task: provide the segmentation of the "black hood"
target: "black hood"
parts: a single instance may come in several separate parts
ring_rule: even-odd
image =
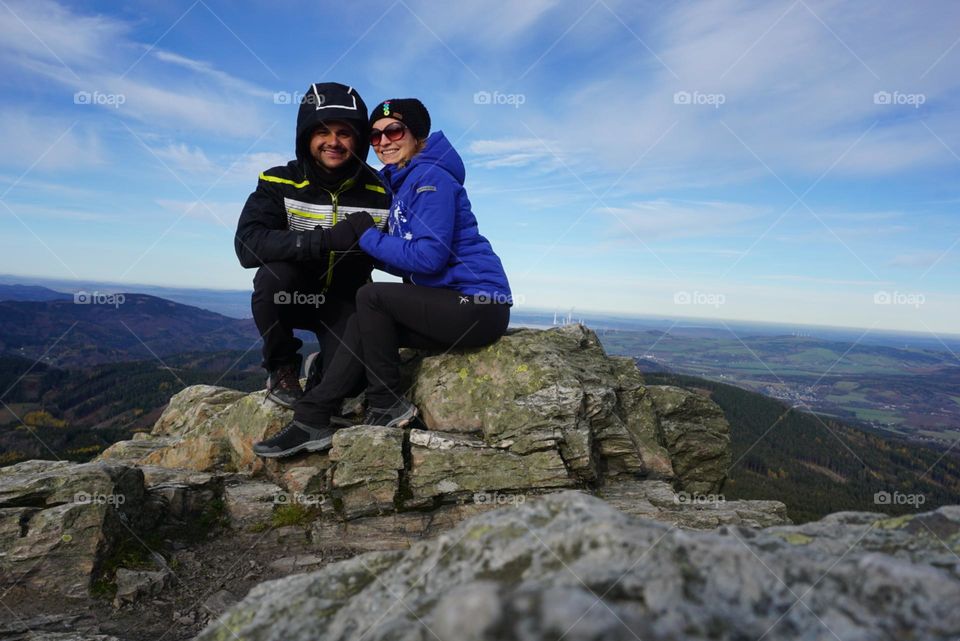
[[[308,137],[321,122],[335,120],[345,121],[354,129],[358,137],[356,149],[357,156],[361,162],[365,163],[369,150],[369,124],[366,106],[359,94],[354,88],[338,83],[314,83],[309,87],[300,103],[297,121],[296,136],[296,156],[303,166],[311,166],[314,162],[308,148]]]

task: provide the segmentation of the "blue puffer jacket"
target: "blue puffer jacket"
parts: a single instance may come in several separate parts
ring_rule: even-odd
[[[501,262],[487,239],[481,235],[464,186],[465,170],[462,159],[439,130],[429,136],[424,149],[401,170],[390,164],[380,171],[381,179],[391,193],[392,201],[386,234],[374,228],[366,231],[360,239],[360,247],[386,270],[419,285],[452,289],[466,295],[488,297],[491,301],[512,304],[512,294]]]

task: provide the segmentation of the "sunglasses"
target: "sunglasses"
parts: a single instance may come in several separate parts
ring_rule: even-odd
[[[400,140],[405,134],[407,127],[403,124],[399,122],[393,122],[382,130],[372,129],[370,133],[370,143],[375,146],[380,145],[384,136],[386,137],[388,141],[394,142]]]

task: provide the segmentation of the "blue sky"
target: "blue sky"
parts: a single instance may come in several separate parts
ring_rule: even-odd
[[[370,106],[387,97],[419,96],[466,161],[468,190],[482,230],[502,257],[515,293],[524,307],[805,323],[946,333],[960,331],[960,118],[960,3],[797,0],[793,2],[484,1],[451,3],[405,0],[393,2],[73,2],[0,0],[0,273],[197,287],[248,288],[254,272],[241,269],[231,247],[237,216],[260,171],[292,158],[297,95],[313,81],[339,81],[357,87]]]

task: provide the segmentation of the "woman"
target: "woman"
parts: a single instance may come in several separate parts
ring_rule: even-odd
[[[410,347],[437,350],[478,347],[497,341],[507,330],[512,294],[500,260],[479,230],[464,187],[465,170],[462,160],[441,131],[430,134],[430,115],[419,99],[390,99],[379,104],[371,113],[371,145],[384,166],[380,174],[392,197],[387,232],[379,232],[369,214],[363,211],[348,217],[357,234],[360,247],[376,261],[378,267],[403,278],[404,283],[370,283],[357,292],[357,311],[344,332],[344,343],[320,382],[294,405],[294,420],[273,438],[255,445],[254,452],[267,457],[287,456],[300,451],[317,451],[329,448],[335,430],[329,425],[341,402],[366,372],[368,410],[364,424],[403,427],[415,418],[418,412],[401,387],[399,347]]]

